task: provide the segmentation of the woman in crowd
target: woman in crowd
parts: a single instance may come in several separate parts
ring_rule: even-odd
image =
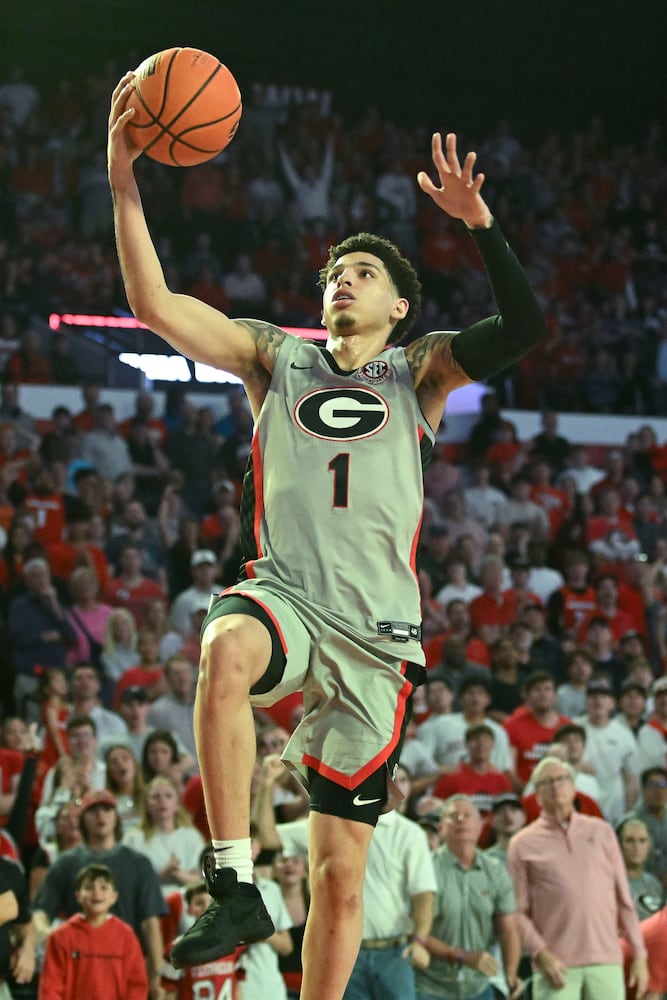
[[[167,730],[157,729],[152,731],[145,741],[142,756],[142,769],[144,782],[148,784],[152,779],[158,776],[167,776],[174,780],[179,790],[182,788],[185,775],[193,770],[195,762],[187,753],[180,748],[172,733]]]
[[[139,825],[141,818],[141,809],[144,798],[144,788],[142,772],[140,765],[131,749],[123,743],[111,744],[105,751],[106,775],[106,788],[114,794],[117,802],[117,810],[122,822],[124,832]]]
[[[104,644],[101,656],[102,667],[106,676],[111,681],[116,683],[127,669],[135,665],[138,661],[136,624],[131,613],[123,608],[117,608],[112,610],[107,620],[105,632]]]
[[[141,807],[141,820],[139,825],[125,832],[123,836],[124,843],[149,858],[158,876],[165,895],[198,880],[197,861],[205,843],[201,835],[193,826],[190,818],[181,804],[179,787],[173,779],[165,775],[157,775],[147,785]]]

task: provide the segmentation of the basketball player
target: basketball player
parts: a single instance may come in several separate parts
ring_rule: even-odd
[[[175,965],[199,964],[233,952],[237,944],[268,936],[273,928],[253,884],[249,830],[249,791],[256,746],[250,703],[266,707],[294,690],[303,689],[305,712],[282,757],[310,791],[310,875],[312,896],[304,945],[303,1000],[341,1000],[359,947],[362,924],[361,899],[367,848],[378,816],[387,805],[412,693],[425,663],[420,642],[420,605],[415,562],[423,502],[422,474],[450,391],[509,367],[544,336],[544,320],[524,274],[480,194],[484,175],[473,176],[474,152],[460,166],[454,134],[433,137],[432,151],[439,187],[421,172],[417,183],[445,213],[466,223],[487,267],[500,313],[456,334],[438,331],[401,348],[393,346],[410,328],[419,307],[420,285],[413,268],[388,241],[362,233],[334,247],[321,273],[324,324],[329,334],[325,350],[258,320],[232,320],[194,298],[169,291],[149,234],[131,164],[139,154],[126,131],[132,74],[124,76],[113,93],[109,124],[109,175],[113,198],[118,252],[128,300],[135,315],[187,357],[236,374],[243,382],[256,423],[241,508],[245,562],[241,580],[214,603],[204,624],[195,713],[198,754],[215,854],[215,868],[205,873],[214,902],[170,953]],[[407,953],[418,962],[421,943],[415,939]]]

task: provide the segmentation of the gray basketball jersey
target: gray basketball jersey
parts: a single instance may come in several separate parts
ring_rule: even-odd
[[[390,348],[353,373],[341,372],[330,353],[297,338],[287,337],[279,350],[269,390],[256,423],[250,467],[243,486],[242,517],[246,578],[269,584],[280,593],[303,597],[352,629],[397,658],[423,664],[419,633],[421,617],[416,567],[417,546],[423,510],[423,466],[433,446],[433,434],[419,408],[403,348]]]

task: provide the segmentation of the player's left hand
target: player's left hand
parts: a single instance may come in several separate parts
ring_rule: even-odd
[[[468,152],[461,167],[456,146],[456,134],[448,133],[446,137],[446,148],[443,152],[441,133],[434,133],[432,140],[432,152],[433,162],[438,174],[440,187],[436,186],[423,170],[417,176],[418,184],[425,193],[429,194],[438,206],[452,217],[463,220],[469,228],[484,228],[490,226],[492,219],[491,212],[479,192],[486,178],[482,172],[473,177],[473,169],[476,159],[476,152]]]

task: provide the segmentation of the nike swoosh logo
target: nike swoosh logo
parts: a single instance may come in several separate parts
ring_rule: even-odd
[[[353,805],[358,806],[362,806],[376,803],[381,801],[381,798],[367,799],[362,799],[358,793],[353,800]]]
[[[312,366],[302,366],[298,365],[293,362],[289,366],[294,369],[301,370],[311,369],[314,367]]]

